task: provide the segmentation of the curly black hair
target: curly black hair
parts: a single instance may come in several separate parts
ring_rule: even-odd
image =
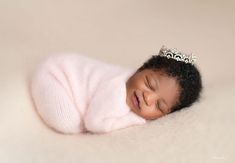
[[[170,77],[175,77],[181,89],[179,98],[177,103],[171,108],[171,112],[174,112],[182,109],[183,108],[191,106],[194,102],[199,101],[200,97],[200,94],[202,90],[202,85],[201,76],[199,71],[196,66],[189,63],[187,63],[169,58],[169,59],[163,56],[157,55],[152,55],[152,57],[147,60],[140,68],[138,68],[137,72],[139,72],[145,69],[151,69],[155,71],[160,70],[164,72]]]

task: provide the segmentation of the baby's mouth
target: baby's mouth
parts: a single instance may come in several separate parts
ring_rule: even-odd
[[[140,102],[138,97],[135,91],[134,94],[134,95],[137,102],[137,106],[139,110],[140,108]]]

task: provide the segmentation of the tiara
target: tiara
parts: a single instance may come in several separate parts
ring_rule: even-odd
[[[196,60],[195,54],[194,56],[192,52],[190,55],[188,55],[186,54],[177,50],[176,48],[171,49],[166,47],[166,46],[163,45],[159,52],[159,56],[163,56],[169,58],[167,59],[171,58],[178,61],[182,61],[183,62],[193,64],[191,65],[195,64]]]

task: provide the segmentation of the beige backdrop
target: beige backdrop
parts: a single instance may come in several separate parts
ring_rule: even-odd
[[[161,162],[230,162],[235,161],[234,157],[235,143],[234,139],[235,135],[234,126],[235,109],[233,103],[235,86],[234,82],[235,76],[234,66],[235,20],[235,1],[223,0],[174,1],[166,0],[102,0],[98,1],[72,0],[42,0],[38,1],[28,0],[0,0],[0,118],[0,162],[89,162],[93,161],[100,162],[118,162],[123,161],[134,162],[151,162],[155,160]],[[27,79],[37,63],[51,53],[62,52],[79,52],[107,62],[135,68],[139,66],[153,54],[158,52],[162,45],[178,49],[188,53],[194,52],[198,59],[197,64],[202,73],[204,90],[201,102],[187,110],[165,117],[146,126],[133,128],[115,132],[109,135],[93,136],[64,136],[52,132],[43,125],[34,112],[27,90]]]

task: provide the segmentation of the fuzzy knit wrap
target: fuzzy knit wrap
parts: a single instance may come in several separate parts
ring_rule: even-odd
[[[130,76],[134,74],[134,70],[103,62],[89,57],[82,54],[70,53],[65,54],[53,54],[39,64],[32,76],[30,85],[31,95],[37,111],[43,121],[51,128],[59,132],[67,134],[72,134],[84,132],[99,133],[105,133],[135,125],[145,124],[146,120],[132,112],[126,103],[126,82]]]

